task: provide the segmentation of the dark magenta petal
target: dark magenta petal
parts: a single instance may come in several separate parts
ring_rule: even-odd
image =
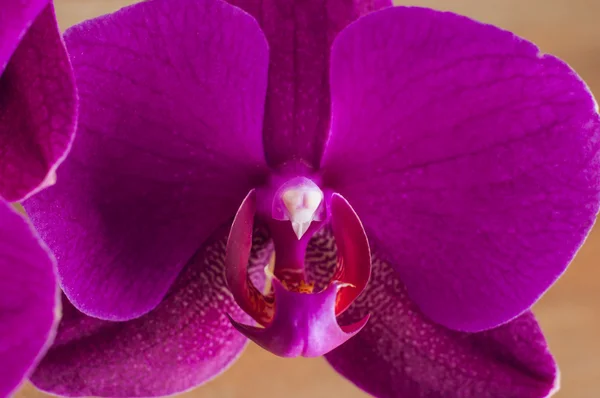
[[[55,170],[65,157],[74,136],[77,116],[76,92],[72,68],[58,27],[52,3],[48,0],[4,1],[0,7],[0,195],[10,202],[20,200],[53,183],[55,178]]]
[[[56,281],[54,260],[27,222],[6,203],[0,200],[0,350],[0,397],[10,396],[28,374],[46,349],[49,341],[54,336],[55,326],[58,316],[58,289]]]
[[[346,343],[326,356],[331,365],[342,375],[367,392],[379,398],[445,398],[449,397],[472,398],[490,397],[499,398],[544,398],[559,385],[556,366],[533,314],[529,312],[498,328],[474,334],[452,331],[434,323],[422,314],[408,296],[404,286],[392,268],[374,256],[372,279],[364,293],[346,313],[339,318],[347,323],[371,313],[369,322],[362,331]]]
[[[55,343],[32,376],[33,383],[38,387],[53,394],[68,396],[89,396],[128,397],[161,396],[177,393],[202,384],[217,376],[235,361],[248,341],[232,327],[225,313],[250,322],[249,317],[242,312],[226,290],[224,272],[225,233],[210,241],[184,269],[163,302],[149,313],[135,320],[124,322],[111,322],[88,317],[78,311],[64,299],[64,314]],[[254,276],[264,275],[262,271],[270,256],[270,252],[258,250],[251,260],[251,271]],[[256,247],[262,247],[267,242],[260,234],[256,234]]]
[[[294,357],[298,356],[313,357],[321,356],[344,343],[357,334],[367,323],[369,318],[368,314],[358,321],[345,326],[338,325],[336,318],[336,299],[339,286],[335,283],[319,293],[301,293],[288,290],[278,279],[272,279],[275,303],[275,313],[271,323],[264,327],[256,327],[243,324],[231,319],[232,325],[243,334],[265,349],[276,355],[284,357]]]
[[[77,308],[89,315],[110,320],[126,320],[143,315],[159,303],[179,272],[199,247],[217,228],[234,215],[239,204],[264,170],[261,130],[267,75],[267,43],[255,20],[237,8],[217,0],[153,0],[134,5],[117,12],[71,28],[65,36],[71,54],[81,98],[79,130],[71,154],[60,170],[58,184],[28,201],[25,206],[37,228],[59,259],[59,273],[64,291]]]
[[[278,0],[228,0],[229,2],[242,8],[257,19],[268,40],[270,50],[269,85],[265,109],[264,130],[264,142],[267,161],[271,166],[275,167],[291,160],[302,161],[315,168],[318,166],[329,130],[330,116],[330,101],[328,76],[330,51],[331,45],[336,35],[351,22],[360,16],[372,11],[392,5],[390,0],[306,0],[300,1]]]
[[[357,21],[340,34],[333,45],[331,65],[332,133],[323,159],[324,182],[347,199],[362,220],[370,237],[399,273],[411,297],[430,319],[456,330],[479,331],[506,322],[528,309],[565,269],[589,231],[597,213],[600,196],[600,123],[593,98],[580,78],[563,61],[540,53],[536,47],[508,32],[452,14],[425,9],[397,7],[373,13]]]

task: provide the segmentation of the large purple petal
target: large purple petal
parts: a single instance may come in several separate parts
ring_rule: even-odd
[[[38,367],[31,380],[39,388],[50,393],[66,396],[102,396],[119,397],[164,396],[184,391],[204,383],[220,374],[237,359],[248,340],[232,327],[226,315],[230,314],[245,321],[252,320],[235,303],[225,284],[224,263],[226,239],[226,231],[222,231],[206,244],[184,269],[163,302],[151,312],[135,320],[124,322],[111,322],[88,317],[77,310],[64,298],[64,313],[55,343]],[[257,231],[254,235],[255,251],[250,259],[252,276],[265,278],[263,272],[272,252],[265,234]]]
[[[54,329],[57,318],[58,292],[55,274],[55,267],[53,259],[27,222],[7,204],[0,200],[0,368],[0,397],[9,396],[27,375],[45,349],[49,340],[54,336]]]
[[[397,8],[387,9],[362,18],[341,33],[333,46],[331,72],[333,131],[323,160],[326,182],[350,201],[370,234],[399,273],[413,299],[432,320],[457,330],[478,331],[504,323],[528,309],[562,273],[592,226],[600,199],[600,124],[595,104],[584,83],[567,65],[508,32],[452,14],[422,8]]]
[[[269,82],[265,111],[264,128],[264,144],[267,161],[273,168],[291,160],[302,161],[315,168],[318,166],[329,129],[330,118],[329,71],[330,47],[336,35],[350,23],[360,16],[381,8],[391,6],[391,0],[306,0],[300,1],[278,0],[228,0],[228,2],[243,8],[258,20],[268,40],[270,49]]]
[[[233,217],[238,206],[265,169],[261,140],[261,127],[267,75],[267,43],[255,20],[237,8],[217,0],[150,0],[71,28],[66,35],[81,97],[81,117],[78,135],[71,154],[60,170],[58,184],[28,201],[25,206],[38,230],[57,256],[62,287],[75,306],[86,314],[110,320],[124,320],[141,316],[158,304],[179,272],[198,248],[222,223]]]
[[[342,322],[350,322],[371,313],[371,318],[363,330],[339,348],[326,355],[326,358],[335,369],[365,391],[379,398],[544,398],[559,385],[556,366],[533,315],[529,312],[498,328],[474,334],[453,331],[429,321],[408,297],[405,287],[391,267],[374,256],[373,277],[365,292],[342,317]]]
[[[4,1],[0,7],[0,195],[9,201],[19,200],[54,182],[55,170],[64,158],[74,136],[77,114],[76,93],[72,69],[57,23],[53,6],[49,0],[23,0],[19,1]]]

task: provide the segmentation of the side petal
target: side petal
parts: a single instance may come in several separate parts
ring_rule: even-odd
[[[443,398],[447,397],[466,398],[545,398],[558,387],[558,377],[555,363],[532,313],[527,312],[514,320],[496,329],[473,334],[449,330],[428,320],[408,297],[405,287],[391,267],[374,256],[373,278],[366,291],[342,317],[349,322],[371,313],[371,318],[363,330],[339,348],[326,355],[327,361],[341,374],[362,389],[378,398]]]
[[[31,377],[32,382],[40,389],[61,396],[138,397],[171,395],[201,385],[222,373],[239,357],[248,340],[232,327],[226,313],[250,322],[250,318],[238,307],[226,288],[224,263],[226,235],[223,230],[199,251],[182,272],[165,299],[153,311],[135,320],[124,322],[111,322],[89,317],[79,312],[63,297],[64,314],[55,343]],[[263,270],[271,255],[271,250],[263,250],[268,242],[264,233],[255,232],[255,251],[251,260],[253,276],[264,275]]]
[[[0,289],[2,293],[0,301],[0,397],[10,396],[32,369],[46,349],[54,334],[59,312],[58,307],[58,289],[56,281],[54,260],[27,222],[7,204],[0,200]]]
[[[60,170],[58,184],[24,203],[32,220],[59,260],[60,281],[66,295],[77,308],[88,315],[111,320],[127,320],[143,315],[158,304],[182,268],[210,235],[233,215],[246,194],[260,179],[265,168],[261,140],[261,128],[268,64],[267,43],[255,20],[237,8],[217,0],[151,0],[125,8],[113,14],[89,21],[70,29],[66,35],[81,97],[81,121],[71,154]]]
[[[338,33],[356,18],[378,9],[391,6],[391,0],[306,0],[300,1],[278,0],[226,0],[245,10],[257,19],[268,40],[270,49],[269,80],[265,109],[264,130],[264,144],[267,161],[273,168],[290,161],[302,162],[314,168],[318,166],[329,131],[330,115],[330,102],[328,73],[331,44]]]
[[[536,47],[508,32],[452,14],[425,9],[396,7],[368,15],[341,32],[333,46],[331,63],[332,133],[323,161],[326,182],[355,208],[369,235],[399,273],[411,297],[432,320],[459,331],[479,331],[509,321],[530,307],[566,268],[592,226],[600,203],[600,123],[595,102],[581,79],[560,59],[540,53]]]
[[[0,7],[0,195],[10,202],[20,200],[53,183],[56,169],[66,156],[75,133],[77,114],[77,99],[73,73],[51,1],[46,0],[5,1]]]

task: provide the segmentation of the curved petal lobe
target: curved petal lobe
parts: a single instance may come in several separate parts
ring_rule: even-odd
[[[466,398],[544,398],[558,387],[558,377],[555,363],[532,313],[528,312],[499,328],[474,334],[452,331],[427,319],[408,297],[405,287],[391,267],[374,256],[373,277],[365,292],[341,318],[347,323],[371,313],[371,318],[363,330],[345,344],[326,355],[326,359],[339,373],[370,394],[382,398],[443,398],[447,397]]]
[[[226,315],[228,313],[246,321],[251,320],[235,303],[225,286],[224,264],[226,237],[222,231],[216,238],[204,246],[182,272],[163,302],[151,312],[135,320],[124,322],[111,322],[88,317],[78,311],[64,298],[64,314],[55,343],[30,379],[39,388],[50,393],[65,396],[99,396],[124,397],[164,396],[184,391],[204,383],[217,376],[233,363],[246,345],[247,339],[232,327]],[[254,277],[264,276],[263,270],[271,255],[264,233],[255,233],[255,251],[251,260],[251,271]]]
[[[88,315],[111,320],[127,320],[143,315],[158,304],[179,272],[201,245],[216,229],[233,216],[238,205],[265,169],[261,140],[261,129],[268,58],[266,41],[256,22],[241,10],[217,0],[153,0],[137,4],[110,15],[86,22],[69,30],[65,38],[71,54],[81,98],[81,121],[71,154],[60,171],[58,184],[28,201],[25,206],[37,228],[59,259],[59,275],[64,292],[77,308]]]
[[[0,397],[7,397],[15,390],[37,362],[39,357],[45,350],[48,342],[54,335],[54,329],[57,318],[58,290],[55,274],[55,267],[53,259],[26,221],[7,204],[0,200],[0,289],[2,293],[0,301]]]
[[[346,198],[356,210],[370,236],[399,273],[411,297],[429,318],[455,330],[478,331],[509,321],[530,307],[566,268],[593,224],[600,200],[600,123],[595,104],[584,83],[567,65],[508,32],[452,14],[425,9],[397,7],[364,16],[341,33],[333,45],[331,62],[332,132],[323,160],[326,183]]]
[[[77,116],[76,90],[72,68],[62,39],[51,2],[47,0],[4,1],[0,8],[0,195],[9,201],[20,200],[53,183],[55,170],[65,157],[74,136]]]
[[[330,202],[331,214],[331,229],[335,239],[336,251],[338,259],[332,279],[348,286],[342,288],[336,299],[336,314],[340,314],[346,310],[363,291],[368,284],[371,274],[371,254],[368,239],[360,220],[350,205],[341,195],[334,193]],[[312,253],[307,250],[307,254]]]

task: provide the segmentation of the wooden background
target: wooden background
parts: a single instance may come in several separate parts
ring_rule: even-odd
[[[557,396],[561,398],[600,398],[600,227],[596,227],[567,273],[536,306],[535,310],[561,368],[562,376],[562,390]],[[569,62],[584,78],[600,98],[600,0],[407,0],[397,4],[418,5],[450,10],[509,29],[539,45],[543,51],[555,54]],[[305,397],[319,398],[332,397],[358,398],[367,396],[333,372],[322,359],[280,359],[251,345],[239,361],[221,377],[196,390],[183,395],[188,398],[197,397],[215,398],[276,397],[296,398]],[[65,28],[82,20],[115,10],[134,1],[120,0],[55,0],[60,24]],[[27,385],[16,397],[46,397]]]

